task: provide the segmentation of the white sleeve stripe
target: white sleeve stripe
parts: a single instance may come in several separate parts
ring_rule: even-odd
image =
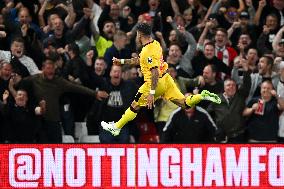
[[[205,114],[206,115],[208,119],[212,124],[215,128],[217,131],[217,127],[214,121],[208,112],[204,109],[202,107],[196,106],[196,109],[201,112]]]
[[[177,109],[172,112],[170,116],[163,129],[163,132],[165,132],[169,126],[171,122],[173,117],[177,112],[181,110],[181,107],[178,107]]]

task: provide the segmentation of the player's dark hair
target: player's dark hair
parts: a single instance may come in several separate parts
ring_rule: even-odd
[[[152,32],[152,29],[150,25],[146,23],[140,23],[139,25],[138,23],[137,30],[138,31],[142,33],[142,34],[146,36],[150,36]]]

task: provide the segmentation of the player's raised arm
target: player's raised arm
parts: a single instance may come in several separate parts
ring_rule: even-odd
[[[119,59],[115,57],[114,56],[112,60],[114,65],[121,65],[126,64],[135,65],[139,65],[140,61],[139,63],[139,57],[135,57],[130,59]]]

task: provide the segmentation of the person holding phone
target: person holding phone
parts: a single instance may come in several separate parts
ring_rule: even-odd
[[[255,143],[262,142],[277,142],[279,123],[279,113],[284,110],[284,101],[283,97],[279,96],[274,89],[272,82],[266,79],[261,85],[261,97],[251,99],[243,113],[243,115],[250,118],[247,125],[248,129],[248,136],[249,142]]]

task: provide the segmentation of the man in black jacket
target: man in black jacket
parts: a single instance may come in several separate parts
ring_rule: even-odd
[[[211,103],[208,108],[208,112],[215,118],[215,121],[219,129],[223,131],[226,137],[226,142],[245,142],[245,120],[242,114],[245,107],[245,101],[249,93],[251,85],[251,79],[247,64],[243,61],[244,77],[243,85],[239,89],[237,86],[235,81],[231,79],[225,80],[224,85],[224,92],[218,95],[221,99],[221,104],[216,105]]]
[[[197,106],[192,108],[184,109],[179,108],[174,111],[170,117],[164,128],[161,141],[168,143],[190,143],[209,142],[213,142],[214,138],[217,128],[210,115],[202,108]]]

